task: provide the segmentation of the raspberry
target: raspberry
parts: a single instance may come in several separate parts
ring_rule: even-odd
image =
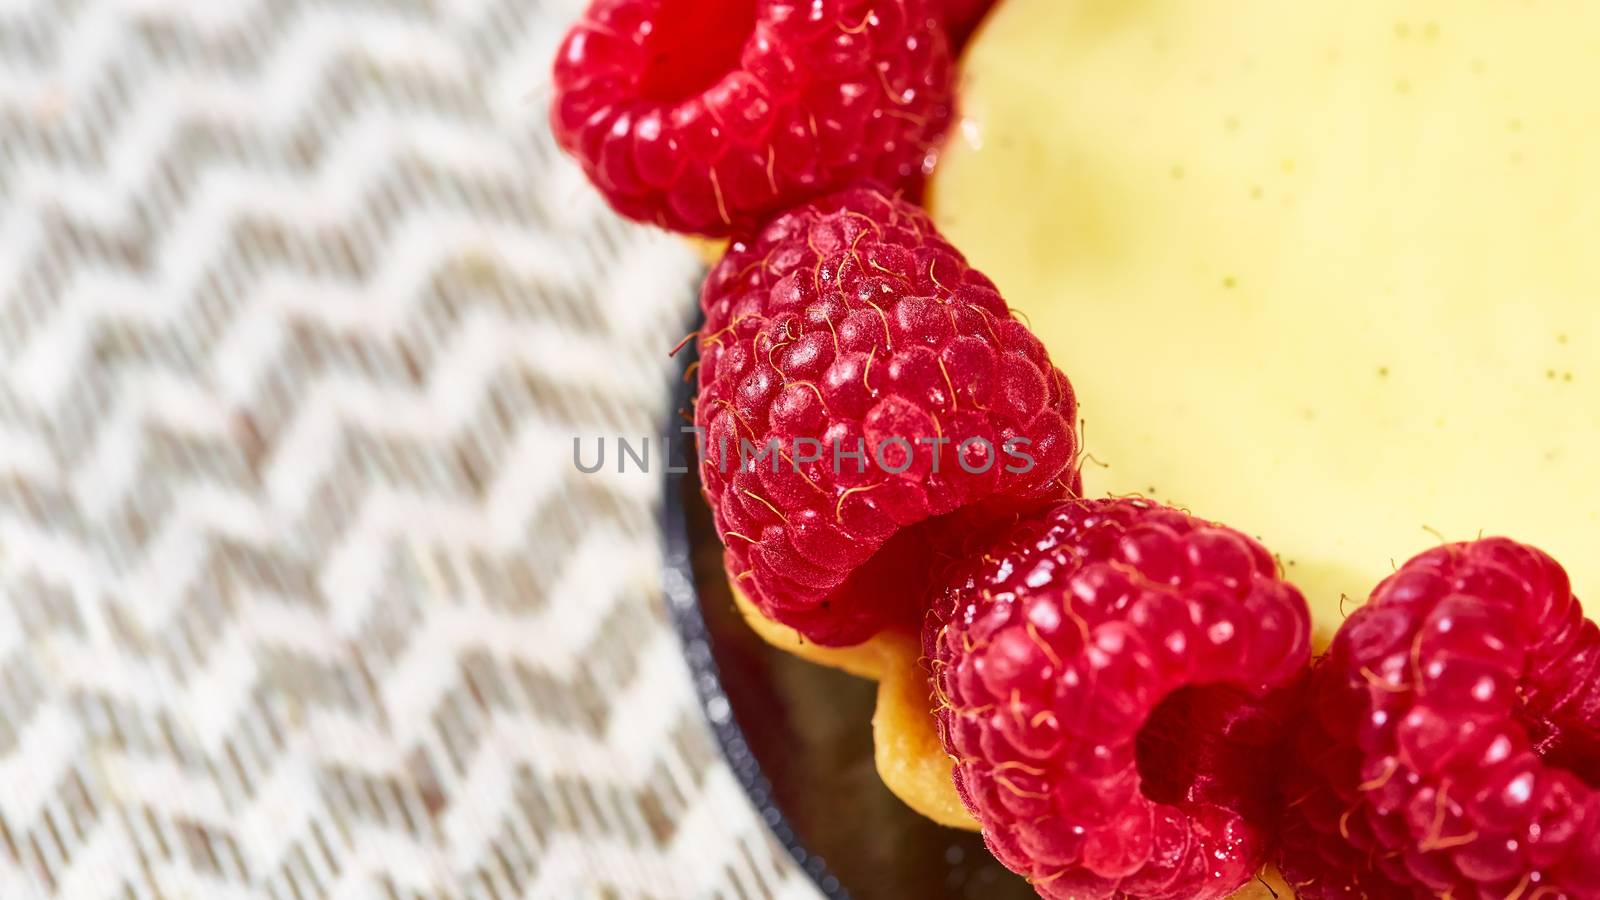
[[[553,128],[558,143],[580,161],[590,179],[623,215],[680,231],[720,236],[753,229],[779,211],[857,181],[873,179],[915,196],[952,112],[953,85],[950,48],[930,0],[596,0],[568,34],[554,64]]]
[[[1244,535],[1145,500],[1071,500],[1020,523],[986,552],[956,566],[935,598],[924,632],[924,650],[932,665],[941,740],[955,762],[955,783],[999,861],[1030,880],[1044,898],[1213,898],[1225,896],[1252,878],[1268,855],[1267,832],[1275,813],[1276,761],[1309,652],[1310,615],[1299,591],[1277,577],[1273,557]]]
[[[993,284],[940,236],[923,210],[872,188],[857,188],[819,200],[780,216],[754,237],[736,239],[705,282],[696,420],[703,450],[702,483],[724,541],[729,574],[764,614],[825,645],[852,645],[889,626],[917,633],[931,560],[995,521],[1014,519],[1019,511],[1078,491],[1074,393],[1036,338],[1012,316]]]
[[[1281,868],[1303,900],[1342,897],[1600,898],[1600,630],[1585,618],[1561,567],[1544,553],[1502,537],[1439,547],[1417,556],[1378,586],[1369,602],[1350,616],[1311,678],[1315,712],[1299,725],[1297,769],[1287,790],[1296,798],[1285,821]]]
[[[987,13],[995,0],[941,0],[943,20],[952,48],[962,47]]]

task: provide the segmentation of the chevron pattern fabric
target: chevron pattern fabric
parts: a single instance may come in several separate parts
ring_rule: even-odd
[[[815,895],[744,798],[703,723],[687,670],[660,607],[654,476],[579,473],[572,463],[572,437],[656,433],[668,406],[669,350],[686,329],[697,264],[678,242],[616,221],[554,149],[543,122],[546,63],[578,0],[0,0],[0,898],[809,898]]]

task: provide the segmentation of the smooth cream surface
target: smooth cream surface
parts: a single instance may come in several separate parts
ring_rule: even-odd
[[[937,171],[930,202],[942,228],[1028,318],[1077,389],[1086,430],[1085,484],[1091,494],[1145,493],[1261,536],[1309,598],[1324,642],[1340,622],[1341,594],[1358,601],[1398,562],[1435,543],[1501,533],[1542,547],[1566,564],[1579,594],[1600,597],[1600,73],[1600,3],[1395,0],[1289,3],[1278,0],[1003,0],[964,63],[963,122]]]

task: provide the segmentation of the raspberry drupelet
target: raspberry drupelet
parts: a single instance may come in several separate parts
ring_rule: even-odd
[[[888,627],[918,633],[931,564],[992,527],[1042,503],[1079,492],[1074,393],[1039,341],[1012,315],[993,284],[941,237],[923,210],[870,186],[843,192],[786,212],[754,236],[737,239],[705,283],[695,419],[701,431],[703,488],[724,542],[729,576],[765,615],[824,645],[853,645]]]
[[[1351,615],[1314,671],[1308,711],[1298,728],[1297,757],[1289,783],[1279,867],[1303,900],[1330,898],[1498,898],[1580,900],[1600,898],[1600,631],[1584,614],[1560,565],[1540,551],[1500,537],[1438,547],[1411,560],[1376,588],[1369,602]]]
[[[551,116],[555,136],[614,207],[626,216],[678,231],[722,236],[754,228],[784,208],[869,178],[912,194],[917,193],[952,114],[953,78],[949,42],[933,0],[595,0],[566,37],[556,58]]]
[[[1030,880],[1044,898],[1221,898],[1248,882],[1267,860],[1280,746],[1309,654],[1310,615],[1299,591],[1279,578],[1269,552],[1244,535],[1145,500],[1070,500],[1021,523],[986,551],[955,567],[936,597],[924,631],[924,651],[932,667],[941,740],[954,761],[956,786],[999,861]]]

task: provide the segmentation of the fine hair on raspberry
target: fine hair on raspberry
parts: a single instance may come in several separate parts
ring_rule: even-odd
[[[1544,552],[1502,537],[1435,547],[1405,564],[1376,588],[1370,600],[1349,617],[1315,670],[1307,713],[1298,727],[1279,865],[1303,900],[1351,897],[1481,897],[1559,900],[1600,899],[1600,629],[1585,616],[1561,566]]]
[[[924,632],[924,651],[932,669],[941,742],[955,761],[955,784],[997,858],[1050,900],[1141,898],[1204,900],[1225,897],[1251,879],[1269,857],[1279,760],[1309,653],[1310,615],[1300,592],[1278,576],[1275,561],[1261,545],[1237,532],[1143,499],[1071,500],[1019,523],[992,546],[953,567],[935,598]]]
[[[551,119],[556,140],[575,157],[611,205],[626,216],[678,231],[720,236],[750,230],[785,208],[869,178],[913,195],[920,190],[951,116],[954,88],[950,47],[935,0],[595,0],[565,38],[554,65]]]
[[[941,237],[925,211],[876,187],[861,187],[830,196],[778,216],[767,228],[735,242],[704,285],[695,421],[701,430],[703,487],[725,545],[729,577],[763,613],[824,645],[853,645],[890,626],[915,633],[926,605],[926,580],[934,562],[1025,510],[1078,491],[1076,405],[1071,386],[1027,328],[1014,318],[993,284]],[[742,449],[771,447],[768,457],[751,460]]]

